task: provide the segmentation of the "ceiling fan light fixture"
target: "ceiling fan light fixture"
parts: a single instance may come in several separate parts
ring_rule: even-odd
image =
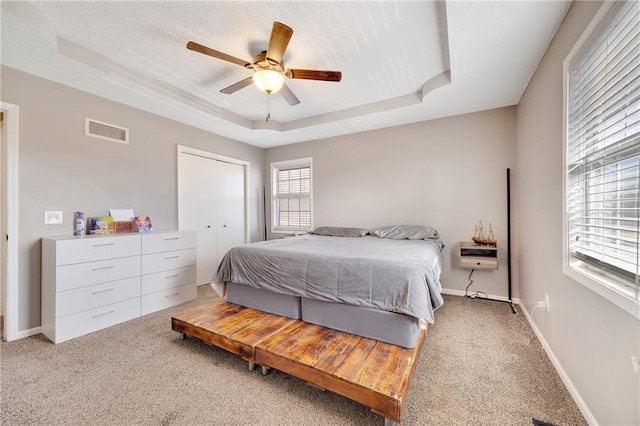
[[[275,93],[279,91],[282,87],[284,83],[284,78],[282,74],[276,71],[267,69],[265,70],[260,70],[255,72],[253,76],[253,80],[256,86],[262,91],[268,94]]]

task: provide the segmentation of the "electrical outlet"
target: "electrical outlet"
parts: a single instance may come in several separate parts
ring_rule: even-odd
[[[631,359],[634,371],[636,374],[640,374],[640,361],[638,357],[639,356],[632,356]]]
[[[549,295],[545,293],[545,295],[544,299],[546,307],[546,311],[549,312],[550,310],[550,306]]]
[[[44,214],[44,223],[47,224],[62,224],[63,222],[63,212],[61,211],[45,211]]]

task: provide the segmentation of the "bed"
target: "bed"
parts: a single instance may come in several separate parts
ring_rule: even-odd
[[[359,228],[318,227],[313,234],[248,244],[233,248],[223,258],[212,283],[219,293],[225,292],[229,302],[296,319],[407,348],[415,346],[425,321],[433,323],[434,311],[443,303],[440,280],[443,246],[436,231],[430,227],[406,225],[376,229],[375,235],[367,235],[369,231]]]

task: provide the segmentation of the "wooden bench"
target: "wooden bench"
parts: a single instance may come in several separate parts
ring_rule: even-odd
[[[424,341],[426,330],[421,333],[415,348],[408,349],[357,336],[297,320],[291,319],[218,300],[172,317],[172,330],[194,337],[238,355],[248,362],[250,371],[260,364],[263,376],[272,368],[299,378],[316,387],[328,390],[363,404],[385,418],[385,424],[392,424],[400,421],[406,405],[407,397]]]

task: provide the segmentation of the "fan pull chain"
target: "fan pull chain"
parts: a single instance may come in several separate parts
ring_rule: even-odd
[[[270,92],[267,92],[266,103],[266,112],[267,110],[266,118],[266,122],[268,122],[270,118]]]

